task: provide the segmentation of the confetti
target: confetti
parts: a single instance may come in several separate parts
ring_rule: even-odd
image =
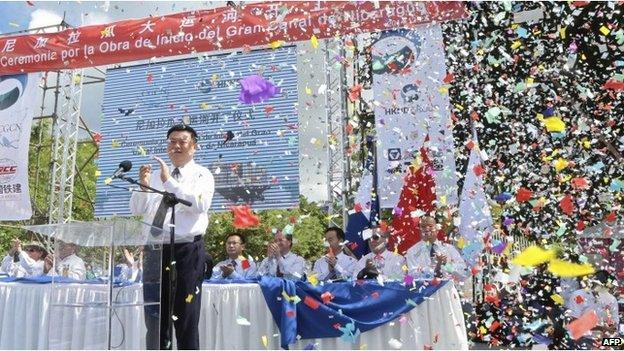
[[[550,261],[551,259],[555,257],[555,252],[551,250],[543,250],[542,248],[535,246],[530,246],[523,251],[515,257],[512,261],[512,263],[522,266],[533,266]]]
[[[233,223],[234,227],[238,229],[252,228],[258,226],[260,223],[260,219],[254,214],[249,206],[245,205],[241,205],[239,206],[231,206],[230,209],[233,214],[234,218]]]
[[[317,300],[307,295],[306,295],[303,302],[306,306],[310,307],[310,308],[315,310],[319,308],[320,304]]]
[[[556,259],[550,261],[548,269],[553,275],[561,277],[575,277],[588,275],[594,273],[595,271],[592,265],[588,264],[577,264],[568,262],[561,260]]]
[[[401,347],[403,346],[403,343],[396,339],[392,338],[388,341],[388,346],[389,344],[390,348],[397,350],[402,348]]]
[[[279,40],[271,42],[268,44],[269,48],[274,49],[280,48],[285,42],[281,40]]]
[[[598,316],[594,310],[590,310],[585,312],[581,317],[575,320],[568,324],[566,328],[569,330],[570,334],[574,340],[578,339],[595,327],[598,323]]]
[[[261,341],[265,349],[268,349],[268,337],[266,335],[262,335],[264,336],[261,336]]]
[[[316,36],[314,35],[312,35],[310,39],[310,43],[313,48],[316,49],[318,46],[318,40]]]
[[[236,322],[238,325],[245,326],[250,326],[251,324],[247,319],[241,316],[238,316],[236,320]]]

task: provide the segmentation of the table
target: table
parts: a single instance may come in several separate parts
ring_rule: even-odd
[[[75,308],[54,306],[56,303],[101,300],[101,294],[105,294],[107,287],[103,285],[75,284],[64,284],[60,289],[67,290],[60,294],[52,294],[51,284],[26,284],[25,283],[0,283],[0,349],[103,349],[107,347],[106,342],[107,321],[105,309],[92,307]],[[202,308],[199,325],[200,331],[200,348],[205,349],[264,349],[263,335],[269,349],[279,349],[280,342],[279,331],[267,307],[260,286],[256,284],[215,284],[203,283]],[[313,343],[317,349],[358,349],[365,345],[367,349],[390,349],[389,340],[394,339],[401,343],[403,349],[423,349],[425,345],[438,349],[468,349],[464,319],[458,294],[453,284],[449,282],[428,299],[414,308],[402,318],[361,334],[357,343],[353,344],[334,338],[300,340],[290,347],[294,349],[303,349]],[[112,345],[120,349],[145,349],[145,327],[143,321],[143,308],[139,306],[117,308],[112,325],[113,335]],[[142,288],[139,284],[114,289],[115,298],[119,302],[137,302],[142,300]],[[241,323],[243,317],[249,324]]]

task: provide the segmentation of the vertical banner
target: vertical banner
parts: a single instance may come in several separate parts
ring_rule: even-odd
[[[38,94],[37,85],[39,78],[39,74],[23,74],[8,76],[0,76],[0,220],[20,220],[31,219],[32,211],[29,194],[28,179],[28,161],[29,143],[32,120],[35,110],[36,98]]]
[[[446,72],[442,32],[440,25],[432,25],[412,30],[385,31],[372,46],[373,93],[376,102],[375,113],[377,139],[377,164],[378,190],[381,208],[394,208],[397,204],[409,165],[413,163],[429,135],[428,150],[433,166],[438,205],[457,205],[458,201],[454,148],[449,105],[448,90],[445,86]]]

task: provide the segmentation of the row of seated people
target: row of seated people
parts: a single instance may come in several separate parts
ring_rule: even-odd
[[[389,234],[378,227],[367,230],[363,233],[371,252],[358,260],[344,243],[344,233],[340,228],[334,227],[328,228],[325,233],[325,240],[328,246],[328,253],[314,262],[312,273],[319,280],[377,279],[402,281],[407,273],[416,278],[430,279],[435,277],[448,279],[463,280],[469,276],[469,271],[458,250],[450,244],[437,241],[437,225],[433,217],[423,217],[420,221],[420,228],[424,240],[416,244],[407,251],[405,257],[389,250],[387,246]],[[227,236],[225,246],[228,259],[220,262],[213,268],[212,279],[247,279],[259,276],[275,276],[297,280],[305,278],[305,259],[292,252],[292,237],[279,233],[274,237],[274,241],[268,245],[266,257],[258,266],[251,257],[244,257],[245,239],[243,235],[232,233]]]
[[[411,247],[404,257],[387,249],[389,233],[377,228],[368,229],[363,233],[371,252],[358,260],[344,244],[344,233],[340,228],[334,227],[328,228],[325,233],[325,239],[329,248],[327,254],[315,261],[312,272],[306,272],[306,260],[292,252],[292,237],[281,233],[276,234],[273,241],[268,245],[266,257],[258,266],[251,256],[244,257],[245,241],[244,236],[234,233],[227,236],[225,246],[228,259],[220,262],[213,267],[211,279],[248,279],[260,276],[273,276],[296,280],[304,279],[308,275],[314,274],[317,280],[377,279],[401,281],[408,272],[417,279],[422,278],[428,279],[435,277],[450,279],[463,280],[469,275],[468,269],[458,250],[451,245],[437,240],[437,225],[433,217],[423,217],[420,222],[420,228],[424,240]],[[48,254],[44,246],[32,242],[22,249],[19,240],[15,240],[9,254],[3,259],[1,270],[10,275],[18,277],[46,275],[59,275],[80,280],[97,278],[90,265],[86,267],[84,261],[76,255],[77,245],[60,242],[56,254]],[[141,281],[141,257],[138,261],[124,248],[125,263],[120,265],[118,274],[123,280]]]
[[[0,266],[0,272],[15,277],[35,277],[44,275],[55,276],[63,276],[83,281],[86,277],[86,269],[84,261],[76,255],[78,246],[71,243],[59,242],[57,249],[55,253],[48,253],[48,250],[41,243],[33,242],[23,245],[18,238],[12,241],[12,246],[7,255],[4,257]]]

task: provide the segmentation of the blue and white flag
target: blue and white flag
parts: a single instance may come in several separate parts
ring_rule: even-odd
[[[476,132],[473,135],[474,148],[472,148],[463,188],[460,198],[459,212],[460,216],[460,221],[459,228],[461,236],[465,240],[464,256],[470,263],[482,249],[482,241],[484,234],[492,232],[493,221],[488,201],[484,189],[482,176],[478,175],[482,160],[483,153],[479,150]]]

